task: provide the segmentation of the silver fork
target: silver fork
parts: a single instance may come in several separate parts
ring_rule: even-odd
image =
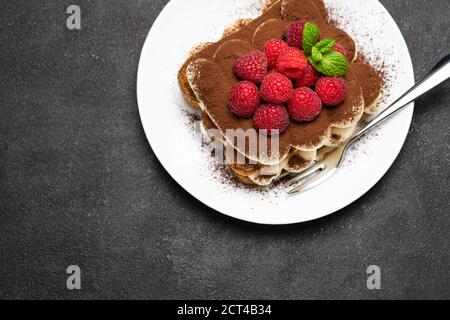
[[[292,178],[284,183],[284,185],[290,185],[298,182],[302,182],[298,186],[288,192],[290,196],[313,188],[323,183],[335,174],[343,162],[344,156],[352,144],[358,140],[369,131],[408,106],[412,102],[445,81],[450,78],[450,55],[447,55],[421,80],[381,113],[362,128],[357,131],[348,141],[336,149],[324,156],[323,160],[317,162],[308,170]]]

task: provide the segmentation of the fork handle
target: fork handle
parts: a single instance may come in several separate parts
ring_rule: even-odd
[[[406,107],[412,102],[450,78],[450,55],[446,55],[422,80],[418,82],[410,89],[392,104],[360,130],[356,132],[352,139],[350,144],[357,140],[367,132],[390,117]]]

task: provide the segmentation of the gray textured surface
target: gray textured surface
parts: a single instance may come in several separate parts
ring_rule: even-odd
[[[153,21],[167,0],[115,0],[75,1],[82,7],[82,32],[69,32],[65,27],[65,9],[72,1],[23,1],[1,0],[0,17],[0,297],[7,298],[450,298],[449,216],[449,155],[450,83],[419,101],[410,134],[403,151],[394,166],[378,185],[360,200],[333,216],[308,224],[278,228],[256,226],[226,218],[202,205],[186,193],[166,174],[149,147],[140,124],[135,94],[136,74],[140,50]],[[450,49],[450,0],[383,0],[403,31],[410,48],[417,75],[421,75]],[[83,290],[76,292],[65,290],[65,268],[72,264],[80,264],[83,274]],[[367,290],[365,284],[367,265],[379,264],[383,271],[383,290],[375,292]]]

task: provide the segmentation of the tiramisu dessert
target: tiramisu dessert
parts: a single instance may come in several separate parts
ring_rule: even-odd
[[[271,0],[260,16],[252,21],[240,21],[236,26],[225,32],[223,38],[215,43],[205,43],[194,49],[179,71],[179,85],[189,105],[202,110],[204,126],[207,132],[220,132],[212,138],[223,142],[227,154],[237,155],[226,159],[233,159],[227,162],[229,169],[240,182],[251,185],[266,186],[271,184],[285,172],[298,173],[308,169],[317,159],[322,150],[336,147],[350,138],[365,113],[370,114],[375,111],[380,98],[382,81],[378,73],[358,56],[354,40],[345,32],[329,22],[327,10],[322,0]],[[252,132],[256,132],[256,148],[243,143],[232,132]],[[248,140],[251,135],[247,134],[244,140]]]

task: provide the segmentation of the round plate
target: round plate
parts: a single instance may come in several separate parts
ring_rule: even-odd
[[[177,73],[192,47],[201,43],[220,39],[222,32],[237,19],[256,17],[264,4],[263,0],[242,0],[222,1],[200,0],[171,0],[163,10],[151,29],[142,51],[138,72],[137,93],[140,114],[147,137],[154,152],[168,173],[188,192],[200,201],[219,212],[238,219],[261,224],[281,225],[305,222],[320,218],[340,210],[358,199],[374,186],[385,174],[397,157],[407,136],[413,115],[413,104],[357,143],[346,158],[345,164],[334,177],[316,188],[295,196],[287,196],[284,187],[274,187],[262,190],[244,187],[233,181],[225,170],[219,166],[211,156],[209,150],[202,141],[202,134],[194,129],[192,111],[184,101],[177,83]],[[406,43],[398,27],[386,9],[376,0],[327,0],[326,3],[334,20],[356,40],[359,50],[373,65],[382,66],[386,79],[380,111],[414,84],[413,67]]]

